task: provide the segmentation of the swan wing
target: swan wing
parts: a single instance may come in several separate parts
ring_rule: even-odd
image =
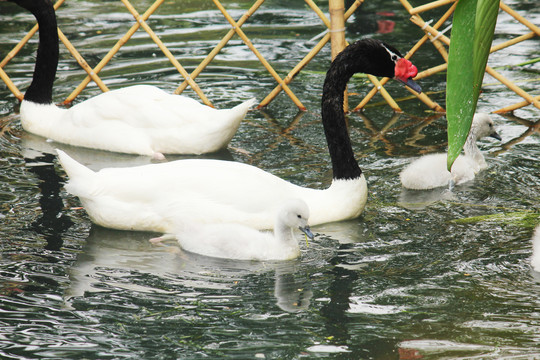
[[[128,168],[103,169],[91,176],[81,177],[65,168],[70,178],[66,188],[72,194],[80,197],[84,207],[94,222],[103,226],[114,228],[160,231],[167,233],[174,232],[178,223],[240,223],[257,228],[272,228],[275,211],[284,201],[302,194],[304,189],[283,180],[258,168],[242,163],[202,159],[192,159]]]
[[[400,174],[400,178],[402,185],[406,188],[418,190],[429,189],[440,187],[447,186],[452,178],[452,176],[446,167],[446,154],[432,154],[423,156],[415,160],[404,169]]]
[[[268,256],[267,251],[267,246],[272,246],[275,242],[272,235],[266,232],[260,232],[252,228],[238,224],[192,224],[179,231],[176,236],[180,245],[184,250],[202,255],[223,258],[245,260],[267,260]]]
[[[253,98],[231,109],[218,110],[202,104],[191,98],[167,93],[157,87],[145,85],[138,85],[107,92],[89,99],[59,113],[56,107],[51,106],[50,118],[46,127],[41,124],[33,126],[36,130],[31,132],[50,138],[56,141],[73,145],[119,152],[152,155],[156,153],[197,154],[214,152],[226,147],[236,132],[249,107],[255,102]],[[37,120],[43,123],[42,115]]]

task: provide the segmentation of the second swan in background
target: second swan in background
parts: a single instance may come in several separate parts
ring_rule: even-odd
[[[164,154],[198,154],[216,152],[227,147],[250,107],[256,103],[253,98],[231,109],[217,110],[184,96],[170,94],[154,86],[146,85],[139,85],[122,88],[104,93],[77,104],[68,109],[61,108],[52,103],[52,90],[58,62],[59,48],[56,17],[51,0],[10,0],[33,13],[39,25],[39,43],[32,83],[26,92],[20,108],[22,127],[29,132],[62,143],[70,145],[116,152],[151,156],[157,159],[162,159]]]

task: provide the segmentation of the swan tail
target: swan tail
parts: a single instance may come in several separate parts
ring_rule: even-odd
[[[72,158],[64,152],[62,150],[56,149],[58,156],[59,161],[61,165],[71,180],[81,178],[86,178],[94,176],[96,173],[85,166],[81,164]]]
[[[252,98],[232,108],[231,110],[234,111],[234,112],[242,115],[243,118],[247,112],[247,111],[257,103],[257,100],[254,98]]]

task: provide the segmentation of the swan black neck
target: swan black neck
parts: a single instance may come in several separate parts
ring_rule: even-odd
[[[394,64],[388,52],[380,41],[371,39],[357,41],[346,48],[334,59],[327,73],[323,88],[322,105],[322,120],[333,168],[333,179],[355,179],[361,176],[362,172],[355,158],[347,128],[343,109],[344,91],[348,81],[353,74],[360,72],[380,76],[394,77]]]
[[[52,103],[52,91],[58,63],[59,51],[57,24],[54,8],[50,0],[13,0],[15,3],[28,10],[35,16],[39,26],[39,42],[32,82],[25,94],[24,99],[35,103],[44,104],[48,104]]]

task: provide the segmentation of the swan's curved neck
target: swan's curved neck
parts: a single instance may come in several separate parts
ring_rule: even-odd
[[[36,18],[39,26],[39,44],[37,52],[36,61],[32,82],[25,94],[25,100],[41,104],[48,104],[52,103],[52,90],[58,64],[59,50],[57,24],[54,9],[50,1],[38,1],[44,5],[37,9],[29,9]]]
[[[327,73],[323,88],[322,105],[322,121],[327,141],[333,169],[333,175],[334,179],[354,179],[360,177],[362,172],[355,158],[347,128],[343,109],[344,95],[344,91],[347,83],[351,76],[356,72],[349,62],[352,59],[344,54],[350,48],[346,48],[332,63]]]

